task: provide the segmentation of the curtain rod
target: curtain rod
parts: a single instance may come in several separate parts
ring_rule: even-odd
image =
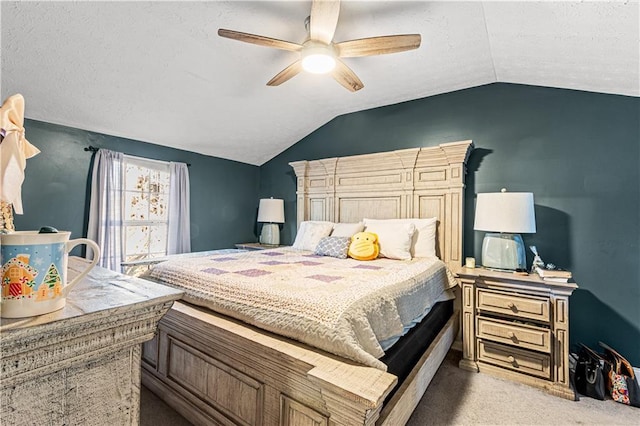
[[[95,147],[90,145],[90,146],[84,148],[85,153],[86,152],[90,152],[95,153],[101,148]],[[139,157],[141,158],[153,161],[157,161],[168,162],[170,161],[159,160],[156,160],[143,157]],[[186,163],[187,167],[191,167],[191,165],[190,163]]]

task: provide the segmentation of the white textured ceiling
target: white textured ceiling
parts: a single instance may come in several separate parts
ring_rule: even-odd
[[[266,82],[297,58],[295,53],[252,45],[216,36],[219,27],[299,42],[305,39],[304,21],[310,10],[310,1],[250,2],[1,2],[1,98],[21,92],[26,98],[26,115],[30,118],[173,147],[257,165],[261,165],[337,115],[494,82],[510,82],[636,96],[640,96],[639,1],[616,2],[453,2],[343,1],[335,41],[390,34],[421,33],[423,42],[419,50],[384,56],[344,59],[366,85],[360,92],[350,93],[328,76],[301,74],[279,87],[266,87]]]

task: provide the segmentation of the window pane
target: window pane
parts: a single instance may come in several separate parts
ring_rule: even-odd
[[[124,220],[149,220],[149,201],[148,194],[137,192],[126,192],[125,197],[125,213]]]
[[[149,191],[149,169],[129,163],[127,163],[126,168],[126,178],[125,189],[135,191]]]
[[[159,180],[160,188],[161,188],[160,192],[169,193],[170,183],[170,173],[168,172],[162,171],[164,172],[160,172],[158,179]]]
[[[168,219],[167,215],[168,199],[168,195],[160,193],[151,193],[149,199],[149,219],[156,221],[165,221]]]
[[[166,253],[167,241],[167,226],[163,224],[159,225],[149,226],[150,232],[150,237],[149,252],[154,253]]]
[[[126,256],[137,254],[144,254],[148,253],[149,243],[149,232],[150,234],[149,226],[126,226]]]
[[[150,183],[149,188],[150,192],[169,193],[169,182],[170,174],[166,172],[152,169],[150,172]]]

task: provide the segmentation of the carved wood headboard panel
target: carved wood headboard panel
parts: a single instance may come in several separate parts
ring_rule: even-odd
[[[335,222],[357,222],[366,217],[378,219],[438,217],[436,250],[439,256],[449,267],[456,268],[462,265],[462,255],[464,182],[468,157],[473,148],[471,140],[441,144],[434,147],[416,148],[369,154],[289,163],[294,169],[297,177],[297,225],[306,220],[325,220]]]

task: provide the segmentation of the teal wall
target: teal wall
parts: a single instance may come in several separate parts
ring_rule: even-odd
[[[123,152],[127,154],[160,160],[190,163],[189,169],[191,194],[191,238],[193,251],[232,247],[235,243],[256,240],[255,229],[259,183],[259,168],[255,166],[122,138],[26,119],[25,126],[27,139],[41,150],[40,154],[27,161],[26,175],[22,190],[24,215],[15,215],[16,228],[22,230],[35,230],[46,224],[72,233],[73,238],[86,236],[91,175],[92,153],[84,151],[84,147],[93,146]]]
[[[435,145],[439,143],[472,139],[477,147],[469,159],[466,194],[464,255],[480,258],[483,233],[473,231],[475,193],[499,191],[503,186],[512,191],[534,192],[538,233],[523,236],[527,245],[536,244],[544,260],[572,270],[580,287],[570,299],[571,341],[597,346],[598,339],[607,342],[629,358],[635,366],[640,366],[640,229],[639,224],[640,98],[510,84],[492,84],[337,117],[261,167],[260,172],[260,195],[285,199],[286,220],[281,235],[284,243],[291,243],[295,235],[295,176],[287,162]]]
[[[640,102],[638,98],[508,84],[494,84],[337,117],[261,167],[244,164],[146,143],[30,120],[25,123],[27,138],[43,152],[28,161],[26,179],[23,187],[24,215],[15,217],[17,229],[36,229],[45,224],[72,231],[73,238],[86,235],[91,154],[82,149],[91,145],[160,160],[190,162],[193,251],[232,247],[235,242],[256,241],[256,213],[258,197],[284,198],[286,219],[281,236],[284,243],[291,243],[295,235],[295,176],[287,162],[434,145],[444,142],[472,139],[477,147],[468,161],[464,255],[480,258],[483,233],[473,231],[474,194],[507,188],[512,191],[532,191],[535,195],[538,233],[524,236],[525,243],[537,245],[544,259],[572,270],[580,287],[571,298],[571,340],[595,346],[598,340],[606,341],[628,357],[636,367],[640,364],[640,172]]]

